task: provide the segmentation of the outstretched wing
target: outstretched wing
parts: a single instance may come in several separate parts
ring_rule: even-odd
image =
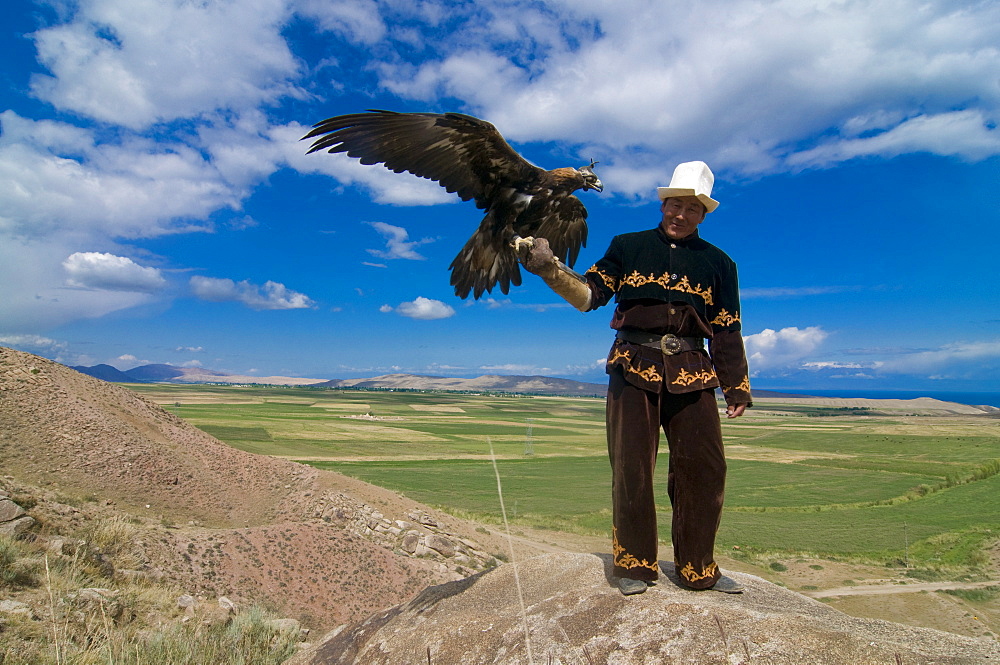
[[[491,123],[460,113],[403,113],[381,110],[372,110],[364,113],[341,115],[319,122],[304,139],[316,138],[308,153],[323,150],[333,153],[343,152],[365,164],[381,164],[395,172],[407,172],[439,182],[447,190],[467,201],[473,198],[480,209],[488,209],[500,190],[510,188],[521,191],[542,177],[543,170],[529,163],[513,149]]]

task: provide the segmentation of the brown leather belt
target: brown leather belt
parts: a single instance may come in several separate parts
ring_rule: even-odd
[[[704,339],[699,337],[680,337],[670,333],[661,335],[639,331],[627,330],[619,330],[616,335],[617,339],[629,343],[659,349],[666,355],[675,355],[684,351],[704,350]]]

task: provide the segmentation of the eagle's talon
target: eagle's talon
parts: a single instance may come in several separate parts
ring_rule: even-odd
[[[534,238],[530,236],[526,238],[524,238],[515,235],[510,246],[514,249],[515,253],[520,254],[522,250],[522,246],[530,250],[534,245]]]

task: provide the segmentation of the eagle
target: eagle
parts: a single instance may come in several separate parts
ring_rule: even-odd
[[[307,153],[325,150],[331,153],[342,152],[366,165],[380,164],[397,173],[405,171],[436,182],[465,201],[474,200],[477,207],[486,212],[478,228],[452,262],[450,282],[459,298],[466,299],[471,292],[475,300],[498,285],[504,294],[522,282],[516,253],[522,242],[532,237],[546,238],[555,256],[571,267],[587,240],[586,207],[573,193],[578,190],[604,190],[593,170],[595,162],[578,168],[568,167],[545,170],[532,164],[515,151],[491,123],[462,113],[395,112],[380,109],[371,111],[335,116],[317,123],[302,140],[315,139]]]

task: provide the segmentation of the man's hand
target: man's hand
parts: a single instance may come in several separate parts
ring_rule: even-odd
[[[736,418],[741,417],[744,413],[747,407],[747,403],[740,403],[736,404],[727,406],[726,412],[727,414],[727,418]]]
[[[522,264],[527,271],[540,276],[550,274],[555,268],[554,255],[546,238],[525,238],[515,245],[515,249]]]

